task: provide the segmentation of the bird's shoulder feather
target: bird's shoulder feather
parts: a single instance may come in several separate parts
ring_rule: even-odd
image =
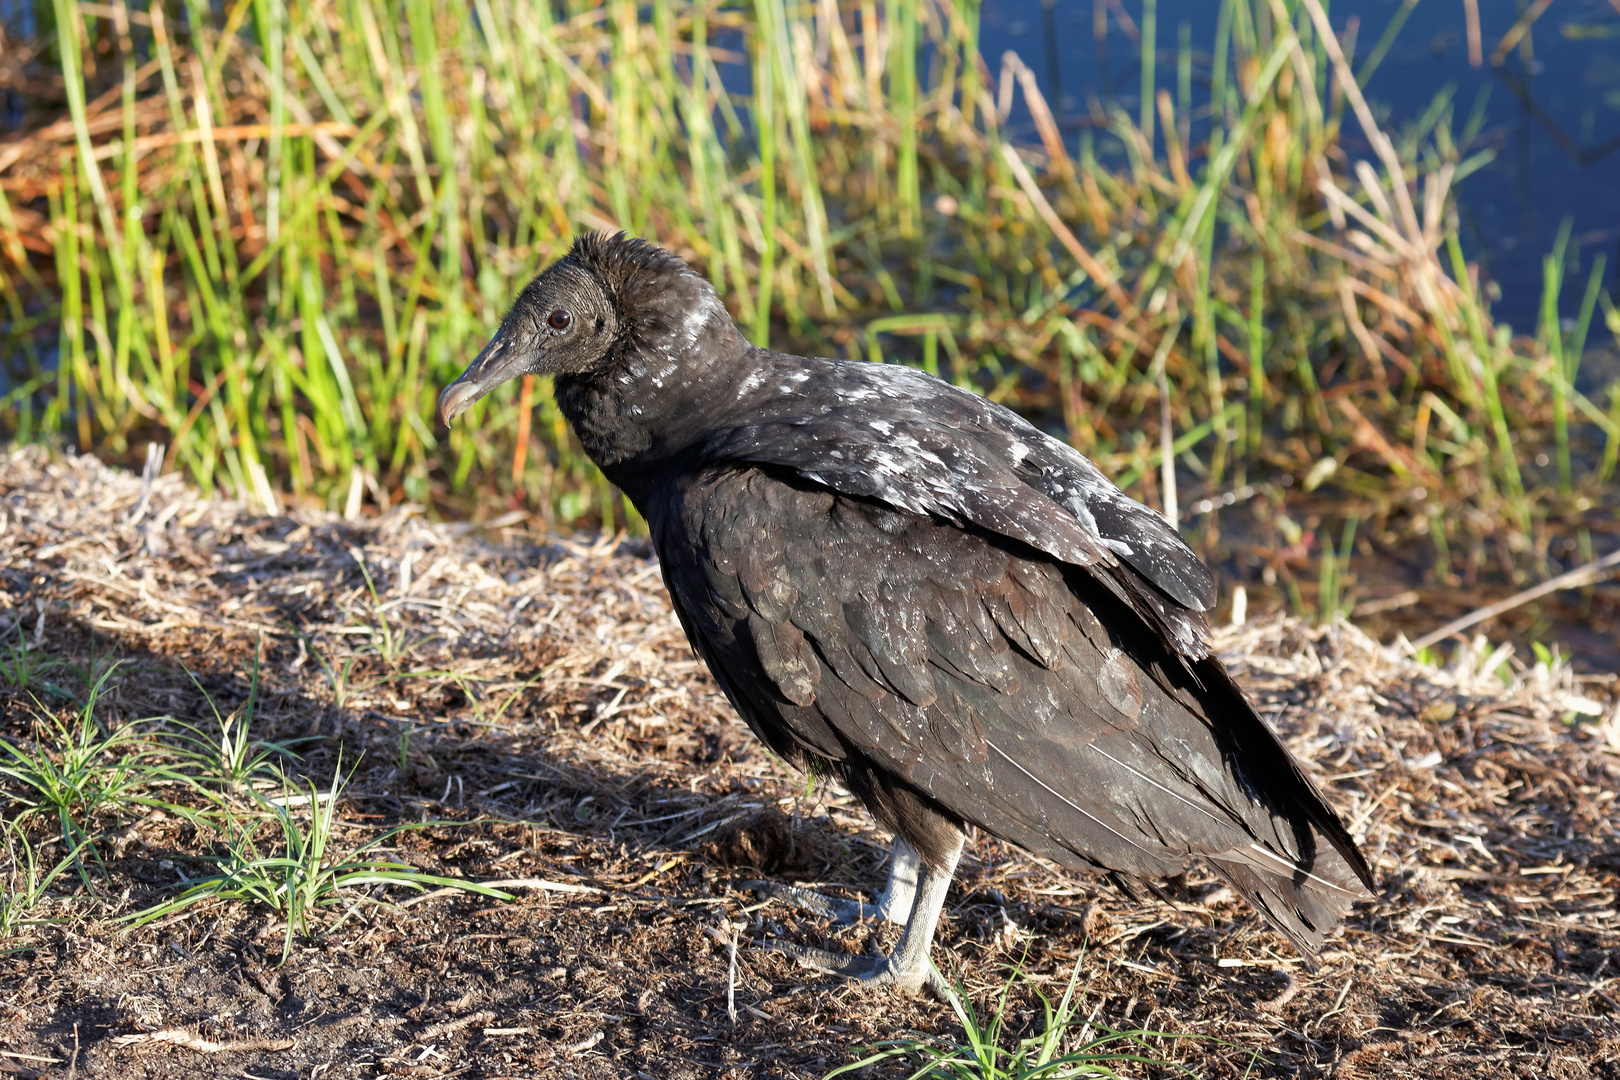
[[[914,369],[897,366],[757,354],[762,380],[780,382],[782,395],[773,406],[752,409],[746,422],[720,427],[703,450],[708,462],[769,465],[841,493],[874,499],[903,510],[972,525],[1029,545],[1067,564],[1084,567],[1128,601],[1185,654],[1196,659],[1208,654],[1202,613],[1213,605],[1213,580],[1207,568],[1159,514],[1122,494],[1088,459],[1001,406]]]

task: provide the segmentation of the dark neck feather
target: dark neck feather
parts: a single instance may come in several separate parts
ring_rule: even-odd
[[[676,267],[642,268],[620,280],[613,296],[623,313],[623,329],[606,367],[583,374],[557,376],[556,400],[590,456],[639,506],[656,475],[678,460],[738,402],[738,381],[749,367],[749,356],[759,353],[745,342],[710,285],[669,255]]]

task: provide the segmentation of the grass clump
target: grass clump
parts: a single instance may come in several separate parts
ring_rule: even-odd
[[[36,716],[32,738],[22,743],[0,739],[0,776],[13,783],[1,791],[18,810],[8,823],[19,826],[36,817],[55,818],[63,842],[76,854],[87,851],[99,862],[95,819],[109,812],[132,808],[168,810],[183,814],[187,813],[171,801],[150,794],[156,786],[190,786],[190,780],[171,765],[166,749],[145,736],[135,723],[106,728],[97,718],[96,707],[118,665],[114,664],[101,671],[82,705],[66,720],[53,715]]]
[[[241,707],[223,715],[213,699],[188,670],[192,682],[207,703],[215,721],[213,730],[179,722],[178,751],[180,759],[191,766],[190,774],[194,780],[231,798],[265,783],[286,783],[286,777],[277,763],[281,759],[293,759],[297,757],[287,744],[253,739],[251,730],[260,688],[260,654],[256,650],[250,676],[247,699]]]
[[[1096,1009],[1089,1017],[1082,1014],[1083,997],[1075,997],[1080,968],[1078,961],[1060,1000],[1054,1004],[1019,968],[1012,968],[989,1017],[980,1016],[960,986],[947,999],[963,1030],[960,1041],[935,1036],[897,1039],[876,1044],[865,1057],[830,1071],[825,1080],[877,1065],[916,1063],[907,1080],[939,1077],[948,1080],[1058,1080],[1119,1080],[1118,1066],[1135,1064],[1174,1069],[1173,1064],[1154,1056],[1150,1040],[1188,1037],[1141,1029],[1118,1030],[1096,1020]],[[1027,982],[1041,1003],[1042,1020],[1035,1034],[1008,1040],[1009,997],[1017,985]]]
[[[4,889],[0,891],[0,941],[12,938],[27,928],[49,921],[35,917],[34,912],[49,899],[49,890],[55,879],[78,863],[78,849],[74,848],[56,864],[42,871],[35,848],[30,843],[24,830],[12,821],[0,819],[0,833],[4,834],[8,868]]]
[[[112,726],[101,715],[120,663],[104,666],[79,706],[63,717],[39,711],[29,740],[0,740],[0,792],[11,805],[1,823],[11,867],[0,915],[0,937],[11,937],[39,921],[30,914],[50,897],[56,878],[72,867],[88,887],[92,880],[86,857],[108,875],[102,851],[108,817],[132,810],[183,820],[181,858],[199,858],[216,869],[213,873],[183,881],[180,891],[124,919],[136,927],[212,899],[260,905],[285,922],[286,944],[314,927],[319,910],[348,904],[339,924],[361,904],[383,902],[368,890],[383,886],[460,889],[506,900],[510,894],[464,879],[428,874],[387,854],[387,845],[402,833],[441,823],[404,823],[352,846],[341,844],[346,827],[337,815],[345,784],[340,757],[325,791],[309,778],[289,779],[281,764],[298,758],[287,745],[255,738],[253,728],[260,691],[260,661],[256,654],[244,703],[226,714],[193,675],[191,680],[213,714],[213,725],[191,724],[169,716]],[[42,868],[29,826],[37,819],[50,819],[69,853],[49,868]]]
[[[343,792],[341,765],[324,793],[310,780],[301,793],[286,788],[279,799],[254,794],[257,813],[227,815],[218,827],[223,853],[202,857],[217,870],[203,877],[187,880],[181,893],[129,916],[129,926],[137,927],[207,901],[242,902],[262,906],[285,922],[284,957],[290,952],[294,933],[309,933],[318,910],[335,905],[348,904],[339,925],[363,904],[384,902],[362,891],[368,886],[403,886],[420,892],[431,886],[454,888],[499,899],[511,899],[510,894],[464,879],[426,874],[410,864],[385,857],[380,849],[403,832],[441,823],[399,825],[339,854],[337,807]],[[273,840],[263,847],[258,837],[269,826]],[[298,803],[308,807],[308,818],[301,818],[293,809]]]
[[[68,699],[72,696],[57,682],[46,677],[49,673],[69,666],[63,659],[30,648],[20,617],[16,623],[16,643],[8,642],[0,659],[0,678],[13,693],[31,695],[42,692],[58,699]]]

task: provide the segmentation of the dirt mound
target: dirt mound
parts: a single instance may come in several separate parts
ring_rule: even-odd
[[[115,659],[95,714],[104,731],[134,720],[151,740],[251,708],[254,738],[295,747],[289,768],[322,784],[352,769],[333,840],[346,851],[396,825],[443,821],[384,841],[391,858],[443,877],[512,882],[513,901],[372,886],[323,911],[281,961],[286,925],[259,906],[211,901],[130,931],[119,921],[208,872],[220,842],[178,814],[111,812],[93,819],[106,869],[58,877],[0,958],[0,1072],[91,1077],[818,1076],[877,1038],[960,1030],[950,1009],[834,984],[756,947],[775,936],[859,950],[894,928],[837,930],[733,887],[762,871],[848,893],[880,885],[888,840],[847,797],[786,771],[754,743],[685,645],[644,546],[431,523],[405,508],[380,519],[256,516],[167,476],[146,479],[25,448],[0,459],[0,648],[9,658],[0,689],[0,735],[23,746],[43,716],[68,717]],[[1078,961],[1087,1015],[1116,1026],[1206,1037],[1156,1040],[1159,1055],[1202,1076],[1492,1077],[1617,1075],[1616,979],[1620,713],[1615,683],[1476,645],[1445,670],[1403,659],[1351,628],[1272,620],[1221,632],[1220,649],[1365,842],[1384,891],[1355,915],[1314,974],[1216,879],[1195,870],[1173,890],[1174,903],[1133,903],[982,836],[971,845],[942,922],[936,960],[988,1009],[1013,963],[1030,975],[1010,996],[1011,1031],[1025,1034],[1041,1020],[1037,985],[1057,993]],[[46,864],[66,854],[51,819],[23,828]],[[26,877],[13,845],[11,890]]]

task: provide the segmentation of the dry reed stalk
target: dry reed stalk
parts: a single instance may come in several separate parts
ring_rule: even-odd
[[[1467,45],[1470,65],[1477,70],[1483,65],[1483,57],[1478,0],[1464,0]]]
[[[1129,299],[1114,276],[1089,252],[1057,214],[1040,190],[1029,170],[1015,149],[1009,143],[1001,145],[1001,154],[1021,188],[1048,227],[1092,279],[1105,290],[1120,312],[1128,311],[1131,306]]]
[[[1462,631],[1557,590],[1585,587],[1603,578],[1609,570],[1620,565],[1620,548],[1607,555],[1467,614],[1418,639],[1411,644],[1415,650],[1431,647]]]
[[[1526,38],[1534,24],[1551,4],[1553,0],[1535,0],[1527,8],[1523,9],[1514,23],[1499,42],[1489,58],[1493,67],[1500,67],[1514,47]]]
[[[1013,53],[1009,51],[1004,57],[1004,69],[1012,72],[1024,94],[1025,102],[1030,111],[1050,163],[1062,180],[1073,180],[1073,168],[1056,121],[1040,89],[1034,72]]]
[[[1181,140],[1175,134],[1178,130],[1175,120],[1174,107],[1168,90],[1160,89],[1155,97],[1163,129],[1168,135],[1166,142],[1169,170],[1183,198],[1193,189],[1194,183],[1186,167],[1186,158]]]

